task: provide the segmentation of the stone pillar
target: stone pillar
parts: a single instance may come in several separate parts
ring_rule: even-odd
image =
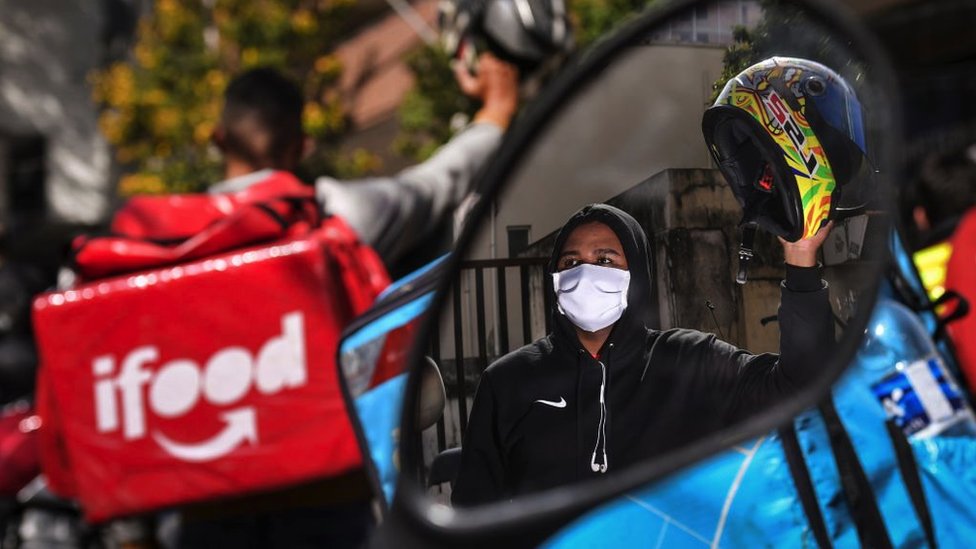
[[[778,330],[776,323],[761,324],[760,319],[776,314],[779,301],[779,282],[782,278],[782,255],[775,240],[763,235],[757,235],[757,257],[750,269],[750,282],[740,287],[735,281],[738,260],[740,208],[720,173],[709,169],[670,169],[657,173],[645,182],[609,201],[635,216],[649,232],[655,264],[652,300],[656,300],[658,313],[657,326],[662,329],[681,327],[714,333],[724,340],[754,352],[778,350]]]

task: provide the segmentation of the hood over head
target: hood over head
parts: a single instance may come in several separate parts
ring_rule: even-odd
[[[636,219],[622,210],[613,206],[598,203],[585,206],[576,212],[564,225],[555,239],[553,251],[547,266],[547,275],[556,272],[558,259],[568,237],[576,227],[592,222],[600,222],[610,227],[620,240],[627,260],[631,278],[627,295],[628,307],[615,325],[610,341],[638,334],[643,334],[649,317],[651,281],[651,259],[649,242],[643,229]],[[557,332],[571,337],[571,342],[576,340],[574,325],[557,309],[553,298],[553,305],[550,313]],[[546,291],[552,296],[556,296],[551,276],[545,276]]]

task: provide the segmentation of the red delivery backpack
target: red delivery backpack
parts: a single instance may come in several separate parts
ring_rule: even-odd
[[[37,441],[36,437],[38,420],[29,404],[24,401],[18,401],[0,409],[0,498],[12,498],[39,474]]]
[[[971,393],[976,393],[976,208],[966,213],[955,230],[950,241],[952,245],[952,253],[947,263],[945,286],[947,290],[956,292],[968,303],[969,311],[958,320],[947,325],[948,332],[952,340],[963,376]]]
[[[81,282],[68,289],[36,297],[32,310],[40,357],[37,410],[42,422],[38,440],[43,470],[53,491],[79,500],[88,519],[94,522],[175,505],[278,488],[344,473],[361,465],[361,458],[338,385],[336,359],[339,333],[358,314],[364,311],[390,280],[380,259],[338,216],[322,217],[312,190],[285,172],[273,172],[264,180],[239,193],[133,198],[119,211],[112,222],[112,236],[82,238],[74,243],[74,263]]]

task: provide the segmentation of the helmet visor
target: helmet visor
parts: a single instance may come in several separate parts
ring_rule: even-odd
[[[846,137],[855,144],[862,154],[866,156],[866,148],[861,105],[852,91],[844,84],[840,82],[834,82],[823,87],[824,91],[820,94],[807,93],[807,98],[813,102],[823,121]],[[808,82],[807,87],[812,83]]]

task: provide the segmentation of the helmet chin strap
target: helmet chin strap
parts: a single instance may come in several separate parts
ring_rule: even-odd
[[[738,269],[736,277],[736,282],[741,285],[745,284],[748,280],[748,265],[750,261],[754,256],[753,248],[755,235],[758,226],[752,222],[743,226],[742,232],[742,236],[738,253]]]

